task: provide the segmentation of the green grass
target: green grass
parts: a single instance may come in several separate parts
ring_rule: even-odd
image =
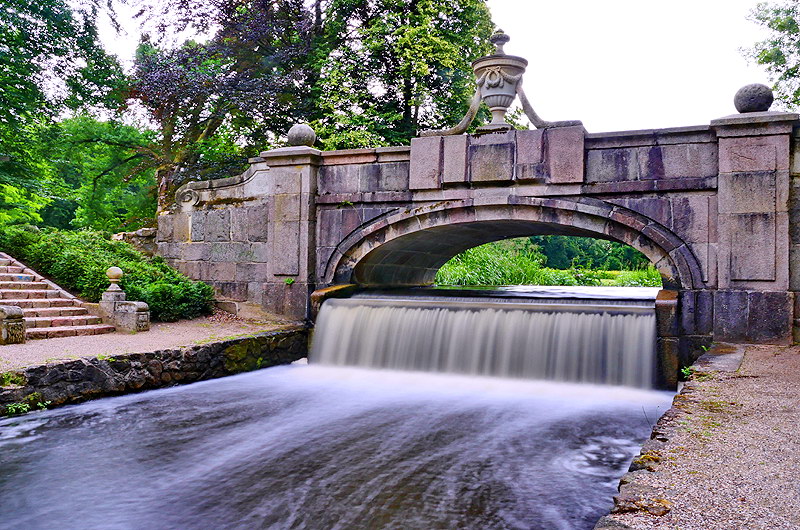
[[[461,285],[466,286],[489,285],[542,285],[549,286],[562,285],[566,286],[587,285],[620,286],[647,286],[658,287],[662,285],[660,274],[652,265],[646,269],[630,271],[612,271],[575,268],[563,270],[544,267],[546,259],[537,246],[527,238],[520,238],[490,243],[469,249],[453,258],[438,271],[435,281],[436,285]]]

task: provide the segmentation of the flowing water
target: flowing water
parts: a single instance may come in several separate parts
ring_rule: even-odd
[[[277,367],[212,381],[96,401],[0,421],[0,529],[50,529],[385,528],[408,529],[492,528],[589,529],[610,506],[617,482],[660,414],[670,405],[671,394],[621,386],[563,383],[524,379],[314,364]],[[538,311],[522,311],[538,318]]]
[[[653,299],[563,298],[554,301],[552,292],[539,287],[538,292],[551,295],[543,301],[541,297],[485,297],[481,298],[428,296],[361,297],[328,301],[322,306],[315,332],[313,359],[323,364],[467,374],[574,382],[583,382],[651,388],[654,374],[656,329]],[[578,289],[576,294],[588,292],[597,295],[604,290]]]

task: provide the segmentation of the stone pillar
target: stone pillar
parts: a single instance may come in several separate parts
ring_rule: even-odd
[[[119,330],[133,333],[146,331],[150,330],[150,314],[148,305],[144,302],[127,301],[125,292],[118,285],[123,273],[118,267],[112,267],[107,270],[107,275],[111,283],[109,287],[103,294],[99,303],[100,311],[104,319],[112,324]]]
[[[322,163],[321,151],[307,146],[294,146],[264,152],[259,155],[269,167],[267,182],[268,192],[268,226],[269,258],[266,283],[263,288],[261,304],[266,311],[290,318],[304,319],[309,316],[309,296],[315,288],[314,279],[316,252],[316,201],[318,168]]]
[[[15,306],[4,306],[0,305],[0,345],[15,344],[21,344],[26,342],[26,328],[22,308]]]
[[[789,343],[792,339],[794,286],[790,286],[790,231],[789,208],[790,180],[790,148],[792,131],[799,118],[798,114],[762,111],[739,114],[711,121],[719,140],[718,219],[719,240],[718,259],[718,289],[714,294],[714,339],[721,341],[765,343]]]
[[[656,388],[674,389],[677,385],[679,367],[688,364],[681,357],[679,338],[678,305],[679,301],[678,292],[671,290],[660,290],[657,296],[655,304],[657,335],[656,364],[654,378]]]

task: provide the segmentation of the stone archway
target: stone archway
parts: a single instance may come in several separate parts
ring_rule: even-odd
[[[442,202],[418,208],[393,212],[349,234],[339,245],[327,265],[325,279],[327,284],[355,283],[367,286],[414,286],[431,284],[438,269],[452,257],[469,248],[493,241],[530,235],[555,234],[603,238],[628,244],[648,257],[661,273],[665,290],[695,289],[701,285],[700,267],[695,256],[681,239],[662,225],[632,211],[594,199],[555,199],[519,198],[513,202],[477,204],[470,200]]]
[[[693,293],[702,283],[699,264],[689,248],[681,239],[665,227],[635,212],[594,199],[552,199],[524,198],[504,203],[475,204],[471,201],[447,201],[413,209],[392,212],[351,233],[342,241],[326,267],[326,284],[357,284],[364,287],[391,286],[422,286],[432,284],[439,268],[455,255],[469,248],[489,242],[514,237],[545,234],[555,234],[601,238],[628,244],[648,257],[662,275],[663,287],[656,301],[657,337],[657,386],[672,389],[677,382],[678,369],[689,362],[690,342],[682,337],[680,300],[685,293]]]

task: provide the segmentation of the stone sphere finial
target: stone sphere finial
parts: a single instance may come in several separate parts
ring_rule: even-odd
[[[762,84],[749,84],[738,90],[734,98],[734,103],[737,111],[741,113],[760,112],[764,112],[768,111],[774,100],[774,96],[770,87]]]
[[[504,51],[503,46],[510,41],[510,37],[506,34],[499,28],[489,39],[491,43],[495,45],[495,55],[505,55]]]
[[[290,146],[305,146],[312,147],[316,139],[316,133],[308,124],[295,124],[290,129],[288,133],[288,142]]]
[[[111,284],[109,289],[114,290],[119,290],[120,288],[118,284],[123,276],[123,272],[121,268],[114,266],[107,269],[106,274]]]

